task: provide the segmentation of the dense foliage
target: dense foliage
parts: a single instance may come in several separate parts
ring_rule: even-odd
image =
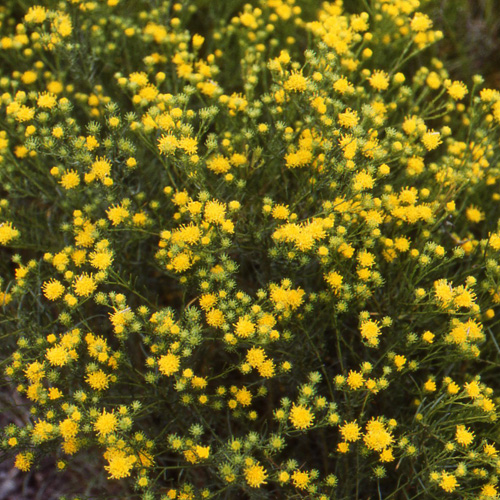
[[[11,423],[1,431],[0,450],[23,472],[35,468],[41,457],[52,456],[61,474],[69,473],[79,455],[87,452],[110,480],[130,484],[130,498],[153,499],[246,498],[339,500],[456,498],[483,500],[498,498],[500,469],[498,416],[500,232],[499,219],[500,91],[485,87],[481,75],[455,81],[432,48],[444,36],[432,23],[437,1],[389,0],[316,2],[307,0],[210,1],[74,0],[31,2],[8,0],[0,9],[0,360],[4,385],[15,388],[26,407],[25,424]]]

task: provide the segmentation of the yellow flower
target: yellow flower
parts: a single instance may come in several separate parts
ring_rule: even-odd
[[[57,81],[52,81],[47,84],[47,88],[49,92],[56,94],[60,94],[63,90],[64,87],[63,86],[61,82]]]
[[[57,366],[61,367],[67,364],[70,359],[69,352],[65,347],[59,346],[55,346],[48,349],[46,353],[46,357],[49,362],[52,366]]]
[[[197,154],[198,142],[196,138],[188,137],[182,137],[179,141],[178,146],[179,144],[179,148],[184,149],[185,153],[191,156]]]
[[[361,336],[367,341],[368,345],[372,346],[376,346],[380,343],[378,338],[381,333],[380,328],[377,322],[372,320],[362,321],[360,328]]]
[[[392,452],[392,448],[385,448],[380,454],[380,461],[383,462],[390,462],[394,460],[395,459]]]
[[[476,294],[472,291],[467,289],[462,286],[455,288],[454,306],[457,308],[464,307],[469,309],[475,304]]]
[[[396,355],[394,359],[394,362],[398,371],[401,371],[406,363],[406,357],[403,355]]]
[[[125,207],[121,205],[115,205],[106,211],[109,220],[111,221],[113,226],[119,225],[119,224],[127,219],[130,215],[129,211]]]
[[[95,149],[99,146],[99,142],[97,140],[94,135],[90,135],[86,137],[85,142],[85,147],[90,151],[94,150]],[[97,176],[97,172],[94,172],[96,176]],[[107,167],[108,166],[103,167],[106,169]]]
[[[361,434],[359,425],[354,421],[352,422],[345,422],[339,429],[343,439],[348,442],[355,442],[359,440]]]
[[[255,347],[253,347],[247,352],[246,359],[247,361],[252,368],[256,368],[262,364],[266,359],[266,355],[264,349]]]
[[[104,409],[102,413],[98,418],[94,424],[94,428],[99,435],[105,436],[115,431],[117,427],[118,423],[117,418],[114,413],[108,413]]]
[[[493,444],[485,443],[483,449],[484,453],[489,457],[494,457],[498,455],[498,451],[496,448]]]
[[[267,472],[264,467],[257,462],[249,466],[244,469],[244,473],[245,479],[248,485],[253,488],[260,488],[262,485],[267,483],[266,479],[268,478]]]
[[[343,127],[350,128],[354,127],[359,123],[359,119],[358,115],[356,111],[351,109],[352,108],[348,108],[345,112],[339,114],[338,116],[338,120],[339,124]]]
[[[238,337],[243,338],[251,337],[254,333],[256,328],[254,323],[247,318],[249,317],[240,317],[237,323],[233,325],[235,328],[235,333]]]
[[[56,96],[50,93],[44,92],[40,94],[37,100],[37,105],[42,108],[45,108],[50,109],[57,105],[57,100]]]
[[[179,370],[180,364],[179,357],[172,353],[168,353],[168,354],[161,356],[158,362],[158,366],[161,373],[167,376],[171,376]]]
[[[273,377],[275,373],[275,369],[273,361],[271,359],[267,359],[269,360],[266,360],[258,366],[258,369],[259,375],[265,378],[269,378]]]
[[[220,224],[225,220],[226,209],[225,204],[219,202],[214,200],[215,201],[210,201],[206,203],[204,211],[204,218],[206,222]]]
[[[222,174],[227,172],[231,169],[231,165],[228,159],[221,155],[217,155],[206,161],[207,168],[217,174]]]
[[[147,100],[145,101],[150,102],[154,101],[157,96],[159,92],[155,85],[151,85],[153,84],[149,84],[145,86],[139,91],[139,92],[138,96],[142,99]],[[110,123],[111,125],[111,120],[116,119],[115,117],[110,119]]]
[[[41,420],[39,420],[34,426],[32,433],[33,439],[37,444],[49,440],[52,436],[50,435],[54,432],[54,427],[51,423]]]
[[[308,472],[306,471],[302,471],[296,470],[291,474],[292,481],[295,487],[299,489],[303,489],[307,488],[308,485],[310,480],[310,476]]]
[[[441,479],[439,483],[439,486],[445,491],[449,493],[453,492],[459,485],[457,480],[455,476],[451,474],[446,472],[442,472],[441,475]]]
[[[236,393],[235,397],[238,402],[243,406],[249,406],[251,403],[252,399],[252,395],[250,391],[246,388],[240,388]]]
[[[361,191],[369,189],[372,189],[374,185],[374,181],[371,175],[367,172],[363,170],[354,176],[353,181],[353,189],[356,191]]]
[[[0,245],[5,245],[11,241],[19,236],[19,231],[13,227],[12,223],[8,222],[0,223]]]
[[[453,81],[449,86],[447,90],[448,90],[448,94],[455,100],[459,100],[463,99],[468,92],[468,90],[466,86],[463,82],[459,81]]]
[[[464,388],[467,392],[468,396],[474,399],[480,396],[481,394],[481,390],[479,385],[477,381],[472,381],[472,382],[464,384]]]
[[[183,272],[190,268],[193,263],[190,258],[189,253],[183,252],[172,258],[171,265],[174,271],[178,273]]]
[[[179,142],[175,136],[171,134],[163,135],[158,139],[158,148],[161,154],[168,155],[166,156],[173,154],[179,146]]]
[[[89,257],[90,257],[90,264],[94,267],[101,270],[105,270],[112,264],[113,260],[113,253],[108,250],[104,250],[99,252],[92,252]]]
[[[344,77],[342,77],[336,81],[333,85],[333,89],[337,92],[341,94],[350,94],[354,92],[354,86]]]
[[[205,378],[197,376],[194,376],[191,381],[193,388],[199,389],[203,389],[207,386],[207,382]]]
[[[29,366],[23,371],[30,382],[38,382],[45,376],[44,365],[37,361],[35,361],[27,365]]]
[[[224,324],[225,320],[225,318],[224,314],[221,310],[217,309],[213,309],[206,313],[206,320],[209,325],[215,327],[220,327]]]
[[[287,206],[280,204],[273,206],[272,214],[273,218],[285,220],[288,219],[290,212]]]
[[[370,77],[369,80],[370,85],[376,90],[386,90],[389,85],[389,77],[387,73],[383,71],[379,70],[375,70]]]
[[[86,335],[85,339],[88,345],[88,351],[91,356],[98,359],[101,362],[105,362],[109,357],[107,352],[109,348],[108,347],[105,339],[101,337],[97,336],[97,337],[90,333]]]
[[[192,38],[192,43],[194,48],[196,49],[200,48],[203,44],[205,40],[206,39],[202,36],[198,34],[194,34]]]
[[[424,32],[428,30],[432,27],[432,20],[425,14],[418,12],[416,12],[413,17],[410,24],[413,31],[418,32]]]
[[[22,74],[21,79],[22,82],[28,85],[35,82],[37,80],[38,76],[36,72],[29,70]]]
[[[289,481],[290,477],[289,473],[285,471],[280,471],[279,475],[278,476],[278,481],[282,483],[285,483]]]
[[[48,299],[52,301],[56,300],[61,297],[65,290],[65,288],[60,281],[53,279],[49,281],[43,283],[42,288],[44,296]]]
[[[428,151],[435,149],[442,143],[441,138],[441,134],[431,129],[431,130],[427,131],[422,137],[422,142]]]
[[[333,290],[335,294],[338,294],[341,289],[343,280],[342,274],[341,276],[337,271],[333,271],[325,275],[325,279],[329,285],[330,285]]]
[[[76,187],[80,184],[80,178],[78,173],[74,170],[70,170],[63,174],[59,182],[62,186],[64,189],[68,190],[72,189]]]
[[[86,297],[90,296],[96,290],[97,286],[93,277],[93,276],[86,273],[77,276],[73,284],[73,287],[75,291],[76,295]]]
[[[59,423],[59,430],[64,440],[67,440],[77,435],[79,428],[78,423],[70,418],[67,418],[60,422]]]
[[[452,285],[445,279],[441,279],[434,282],[434,286],[435,294],[436,298],[441,302],[441,305],[445,307],[449,305],[453,301],[454,293]]]
[[[200,306],[203,310],[210,310],[216,304],[217,300],[217,299],[216,295],[212,294],[205,294],[201,296],[199,300]]]
[[[338,452],[344,454],[347,453],[349,450],[349,443],[345,442],[339,442],[337,446],[337,451],[340,451]]]
[[[103,182],[105,178],[110,175],[111,168],[111,164],[110,160],[104,157],[99,157],[92,163],[90,173],[94,177],[96,177]],[[87,145],[91,144],[92,150],[95,143],[87,137]]]
[[[110,477],[114,479],[119,479],[130,476],[132,467],[136,461],[136,457],[132,455],[128,455],[125,451],[117,449],[109,450],[105,453],[105,457],[108,461],[108,465],[104,467],[109,473]]]
[[[205,459],[209,458],[210,452],[210,446],[207,446],[203,447],[203,446],[197,445],[195,448],[195,452],[200,459]]]
[[[372,418],[366,425],[366,432],[363,439],[366,446],[370,449],[376,451],[380,451],[389,446],[393,442],[393,438],[390,432],[386,429],[384,424],[381,420]]]
[[[460,388],[456,382],[452,381],[448,384],[447,389],[447,390],[450,395],[454,395],[458,393],[460,389]]]
[[[28,23],[42,24],[47,18],[47,10],[45,7],[38,5],[29,8],[28,13],[24,16],[24,20]]]
[[[458,443],[465,447],[469,446],[472,442],[474,438],[474,433],[466,429],[467,428],[463,425],[459,425],[456,427],[456,431],[455,438]]]
[[[202,234],[199,227],[193,224],[189,224],[173,231],[171,236],[174,243],[185,243],[189,245],[193,245],[199,241]]]
[[[307,79],[302,74],[302,72],[296,71],[292,71],[291,75],[288,78],[285,82],[284,85],[285,90],[295,92],[304,92],[307,88]]]
[[[58,14],[54,20],[52,24],[54,29],[59,35],[63,37],[67,37],[71,34],[73,30],[71,20],[69,15]]]
[[[33,462],[34,458],[34,457],[33,453],[29,452],[25,452],[27,453],[20,453],[16,455],[15,462],[15,467],[24,472],[29,471]]]
[[[314,416],[310,409],[302,405],[295,405],[295,403],[290,411],[289,419],[294,427],[297,429],[306,429],[312,425],[315,417]]]
[[[348,375],[347,379],[347,383],[351,389],[356,390],[363,386],[364,380],[363,376],[361,373],[351,370]]]
[[[486,498],[489,499],[493,499],[491,500],[498,498],[498,491],[496,486],[490,483],[485,485],[484,485],[481,490],[481,495]]]
[[[288,287],[279,287],[274,285],[270,285],[270,298],[274,305],[277,310],[290,309],[294,310],[298,308],[302,304],[305,293],[301,288],[293,289],[288,289]]]
[[[311,106],[315,109],[321,114],[325,114],[327,110],[327,107],[323,98],[319,96],[318,96],[311,100]]]
[[[468,220],[474,223],[478,223],[483,220],[484,220],[485,216],[485,214],[478,209],[478,208],[473,205],[470,205],[466,210],[465,214]]]
[[[100,391],[108,388],[109,384],[110,376],[105,373],[101,370],[97,370],[88,374],[86,378],[86,382],[92,387],[92,389]]]
[[[435,392],[436,390],[436,384],[432,379],[428,379],[425,383],[424,386],[424,390],[427,392]]]

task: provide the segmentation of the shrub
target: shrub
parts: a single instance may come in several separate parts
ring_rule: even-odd
[[[272,0],[252,2],[45,1],[43,6],[10,0],[1,8],[0,205],[2,365],[5,383],[15,387],[28,408],[25,425],[11,423],[3,429],[1,448],[23,472],[35,467],[41,456],[52,456],[62,472],[83,452],[89,453],[112,481],[127,482],[141,499],[247,498],[384,499],[446,498],[487,499],[498,498],[498,326],[500,233],[498,215],[500,93],[475,76],[466,82],[453,80],[430,46],[442,37],[427,14],[434,2],[395,0],[346,3]]]

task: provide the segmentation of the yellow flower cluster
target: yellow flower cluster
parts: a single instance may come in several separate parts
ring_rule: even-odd
[[[22,472],[33,470],[44,454],[56,453],[61,474],[72,467],[70,458],[81,452],[96,456],[96,466],[147,500],[194,500],[221,496],[330,499],[462,496],[466,500],[497,499],[500,468],[496,371],[500,366],[498,309],[500,305],[500,90],[484,87],[482,76],[454,77],[434,46],[443,36],[434,0],[326,1],[288,0],[160,2],[63,0],[45,5],[8,0],[0,8],[0,322],[3,331],[0,359],[5,380],[28,402],[23,419],[15,418],[1,430],[0,448]]]

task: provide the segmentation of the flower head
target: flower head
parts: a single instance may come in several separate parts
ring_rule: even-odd
[[[289,419],[293,426],[297,429],[306,429],[312,425],[314,420],[314,415],[310,409],[302,405],[293,405],[290,411]]]
[[[244,476],[247,483],[250,487],[255,488],[259,488],[268,481],[266,481],[268,476],[266,469],[258,462],[248,466],[244,470]]]

